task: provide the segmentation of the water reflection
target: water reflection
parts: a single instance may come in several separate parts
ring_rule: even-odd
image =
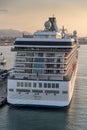
[[[75,88],[72,101],[70,106],[68,110],[68,115],[67,126],[67,130],[86,130],[87,128],[86,122],[87,118],[87,88],[86,84],[87,80],[87,77],[83,78],[83,76],[81,77],[77,75],[76,84],[75,83]],[[87,69],[85,68],[84,68],[85,70]],[[78,73],[79,75],[79,72]]]
[[[32,130],[42,130],[40,129],[45,130],[49,129],[52,130],[64,130],[66,129],[67,117],[67,110],[51,109],[35,109],[23,108],[19,109],[11,108],[12,109],[8,109],[8,129],[6,130],[29,130],[27,129]]]

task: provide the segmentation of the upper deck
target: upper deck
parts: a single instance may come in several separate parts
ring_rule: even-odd
[[[56,39],[50,38],[42,38],[44,39],[40,38],[17,38],[14,44],[14,46],[17,46],[15,47],[20,46],[20,47],[23,46],[71,46],[77,42],[73,39],[65,39],[67,38],[62,39],[54,38]]]
[[[77,62],[77,54],[78,42],[75,30],[74,33],[72,35],[68,34],[64,27],[63,27],[61,31],[59,31],[56,25],[56,22],[54,17],[52,18],[50,18],[45,24],[45,29],[42,31],[38,31],[34,33],[33,37],[29,37],[17,38],[14,44],[14,51],[17,51],[15,61],[14,71],[12,76],[11,77],[11,78],[22,79],[26,79],[24,78],[35,80],[70,80],[73,70],[73,69]]]
[[[65,28],[64,27],[60,30],[59,31],[56,24],[56,20],[55,17],[51,17],[53,18],[48,18],[50,19],[46,22],[45,22],[44,26],[45,26],[44,30],[35,32],[32,37],[27,38],[29,37],[27,37],[17,38],[14,44],[14,49],[12,49],[16,51],[19,50],[19,52],[22,48],[22,50],[28,48],[34,47],[39,48],[37,47],[45,48],[43,47],[50,48],[73,48],[74,44],[75,46],[78,41],[77,38],[76,34],[77,36],[77,32],[75,31],[74,30],[73,34],[69,34]]]

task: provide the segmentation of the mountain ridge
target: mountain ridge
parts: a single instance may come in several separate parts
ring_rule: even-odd
[[[22,31],[11,29],[0,29],[0,37],[14,37],[12,38],[17,37],[22,37],[24,33],[25,34],[28,34],[29,36],[30,33],[26,31]]]

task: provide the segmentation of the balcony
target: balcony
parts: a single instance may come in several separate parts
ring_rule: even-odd
[[[9,76],[9,78],[14,79],[23,79],[26,80],[24,79],[29,80],[63,80],[63,78],[62,74],[34,74],[20,73],[14,72],[13,74]]]

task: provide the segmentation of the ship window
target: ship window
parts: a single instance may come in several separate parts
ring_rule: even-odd
[[[21,86],[20,85],[20,82],[17,82],[17,87]]]
[[[46,70],[45,73],[48,74],[53,74],[54,71],[52,70]]]
[[[47,64],[46,67],[49,68],[54,68],[54,64]]]
[[[38,58],[34,58],[34,62],[44,62],[44,58],[42,58],[36,57]]]
[[[60,68],[60,64],[57,64],[57,68]]]
[[[27,87],[27,82],[25,82],[25,87]]]
[[[48,83],[48,88],[51,88],[51,85],[52,84]]]
[[[55,85],[56,84],[52,83],[52,88],[55,88]]]
[[[43,57],[43,53],[38,53],[39,58],[40,57]]]
[[[30,92],[30,90],[24,89],[16,89],[17,92]]]
[[[13,92],[15,90],[13,89],[9,89],[9,91]]]
[[[44,70],[42,69],[37,69],[40,68],[45,68],[45,65],[43,63],[44,61],[45,63],[44,58],[34,58],[33,68],[35,69],[32,69],[32,73],[36,73],[40,74],[44,73]]]
[[[25,69],[25,73],[32,73],[32,69]]]
[[[26,62],[33,62],[33,58],[26,58]]]
[[[32,64],[26,63],[25,66],[26,67],[32,68]]]
[[[59,84],[57,82],[56,87],[57,88],[59,88]]]
[[[47,62],[54,62],[54,58],[53,58],[48,59],[47,57]]]
[[[34,64],[34,67],[37,68],[43,68],[45,67],[41,64]],[[38,69],[38,71],[39,71],[39,70]]]
[[[69,92],[67,91],[62,91],[63,94],[67,94]]]
[[[39,87],[41,88],[42,87],[42,83],[39,83]]]
[[[31,87],[31,83],[29,81],[28,86]]]
[[[27,52],[26,55],[29,56],[34,56],[34,53],[31,53]]]
[[[60,59],[57,59],[57,62],[60,62]]]
[[[21,82],[21,87],[23,87],[23,82]]]
[[[60,70],[57,70],[56,72],[57,74],[60,73]]]
[[[33,87],[36,87],[36,83],[33,83]]]
[[[44,88],[47,88],[47,83],[44,83]]]
[[[55,53],[47,53],[47,57],[54,57],[55,55]]]

